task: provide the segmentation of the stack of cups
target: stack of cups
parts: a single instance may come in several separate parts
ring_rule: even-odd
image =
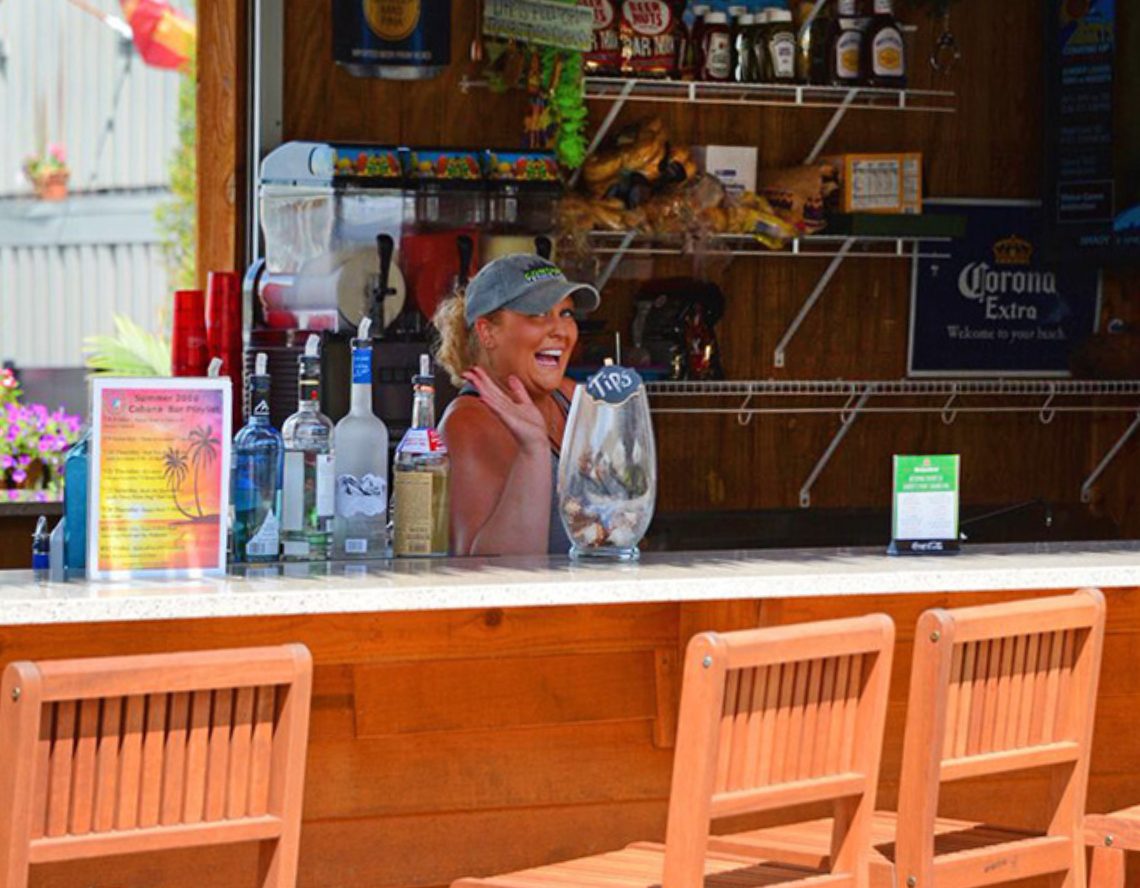
[[[243,348],[242,325],[242,293],[240,276],[234,271],[209,272],[207,285],[206,330],[209,357],[222,359],[221,375],[231,378],[233,397],[233,429],[242,427],[243,400]]]
[[[171,373],[175,377],[205,376],[208,364],[207,337],[205,322],[205,298],[202,290],[177,290],[174,295]]]

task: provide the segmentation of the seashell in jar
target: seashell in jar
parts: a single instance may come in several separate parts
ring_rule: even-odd
[[[581,501],[574,497],[568,497],[562,506],[563,513],[569,521],[573,522],[577,518],[582,515],[584,506]]]
[[[606,530],[598,520],[594,520],[574,530],[574,534],[575,540],[579,545],[586,546],[596,547],[604,544],[606,537]]]

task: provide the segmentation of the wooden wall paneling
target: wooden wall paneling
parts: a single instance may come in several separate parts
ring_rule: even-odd
[[[247,180],[246,157],[247,127],[247,4],[238,0],[198,0],[197,10],[198,46],[197,69],[198,97],[197,172],[197,249],[199,286],[204,286],[207,273],[212,270],[244,270],[245,216],[242,198]]]

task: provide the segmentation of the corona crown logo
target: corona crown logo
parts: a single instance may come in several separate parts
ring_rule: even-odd
[[[1012,235],[995,243],[993,249],[995,262],[999,265],[1029,265],[1033,255],[1033,247],[1029,242],[1017,235]]]

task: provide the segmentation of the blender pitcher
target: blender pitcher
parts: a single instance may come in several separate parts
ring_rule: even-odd
[[[645,387],[636,371],[614,365],[608,359],[605,366],[575,391],[562,443],[557,490],[560,518],[572,543],[570,554],[575,557],[605,557],[631,561],[639,556],[638,546],[651,521],[655,507],[657,480],[655,443]]]

